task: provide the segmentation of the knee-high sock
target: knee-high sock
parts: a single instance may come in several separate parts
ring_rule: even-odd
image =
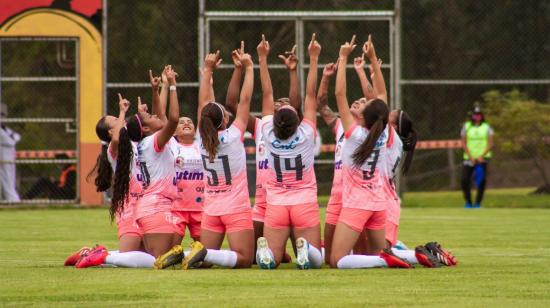
[[[312,268],[320,268],[322,265],[324,260],[321,252],[315,247],[309,244],[308,249],[308,257]]]
[[[347,255],[339,260],[337,264],[337,268],[342,269],[370,268],[383,267],[387,267],[387,263],[383,259],[378,256],[356,255]]]
[[[221,250],[207,249],[207,253],[205,257],[204,261],[215,265],[232,268],[236,266],[238,256],[234,251],[228,250]]]
[[[118,267],[137,268],[152,268],[155,261],[155,258],[151,255],[144,252],[139,251],[121,252],[109,252],[109,255],[105,258],[105,263],[108,264],[114,265]]]
[[[393,248],[392,247],[392,252],[397,256],[403,259],[412,264],[417,264],[419,263],[415,255],[415,251],[413,250],[401,250]]]

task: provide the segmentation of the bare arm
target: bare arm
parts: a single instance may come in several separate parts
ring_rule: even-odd
[[[152,70],[149,70],[149,74],[152,92],[152,108],[153,114],[157,115],[163,122],[167,122],[166,113],[166,98],[164,101],[160,99],[159,92],[159,87],[161,83],[161,78],[153,76]]]
[[[207,55],[205,59],[204,64],[202,71],[202,78],[200,82],[199,89],[198,98],[197,121],[197,125],[199,121],[200,123],[201,113],[203,108],[208,102],[213,101],[213,94],[212,87],[213,89],[212,80],[213,72],[219,63],[221,63],[221,60],[219,56],[219,50],[215,53],[211,53]]]
[[[157,144],[159,148],[163,148],[169,141],[172,137],[177,127],[179,120],[179,105],[177,96],[176,85],[176,77],[177,75],[169,65],[165,71],[170,86],[169,91],[169,111],[168,115],[167,122],[159,132],[157,136]]]
[[[257,47],[257,50],[259,58],[260,76],[262,91],[262,116],[272,115],[274,112],[274,106],[273,91],[271,81],[267,64],[267,56],[270,50],[269,42],[266,40],[264,35],[262,35],[262,40]]]
[[[339,112],[343,127],[345,131],[349,130],[354,124],[354,120],[349,108],[347,97],[346,80],[346,66],[348,57],[355,47],[355,36],[354,34],[350,42],[346,42],[340,49],[339,58],[336,81],[335,92],[336,99]]]
[[[361,57],[358,57],[354,59],[354,67],[359,78],[362,91],[364,97],[368,100],[376,98],[376,96],[374,92],[374,90],[368,79],[364,69],[365,62],[364,59],[365,54],[363,53]]]
[[[332,129],[333,129],[337,119],[336,115],[331,109],[328,105],[328,89],[331,76],[336,72],[337,67],[334,63],[330,63],[324,66],[323,74],[318,91],[317,96],[317,101],[318,111],[326,124]]]
[[[124,99],[120,93],[118,93],[119,101],[119,115],[111,137],[110,148],[111,153],[114,157],[118,157],[118,146],[120,138],[120,130],[124,127],[125,123],[125,117],[129,107],[130,103],[128,100]]]
[[[240,58],[245,71],[244,81],[241,92],[235,120],[235,123],[240,126],[241,129],[246,129],[249,120],[250,110],[250,105],[254,83],[254,76],[253,65],[250,54],[243,54]]]
[[[365,54],[368,58],[371,63],[371,65],[373,72],[373,76],[372,80],[375,94],[377,98],[382,100],[387,103],[388,99],[387,96],[387,92],[384,78],[381,69],[381,64],[378,60],[371,37],[369,34],[368,41],[363,45],[363,50]]]
[[[289,78],[290,82],[289,87],[289,101],[290,105],[296,109],[301,120],[303,118],[302,107],[302,100],[300,90],[300,85],[298,77],[297,69],[298,59],[295,53],[297,47],[295,44],[291,50],[292,51],[286,51],[284,56],[279,54],[279,57],[287,67],[289,71]]]
[[[229,111],[234,115],[236,114],[239,95],[240,85],[242,77],[242,65],[239,59],[241,52],[244,48],[244,43],[245,42],[241,41],[241,50],[234,50],[232,53],[232,57],[234,64],[234,68],[230,82],[228,86],[227,92],[226,96],[225,107]]]
[[[315,38],[316,34],[313,33],[311,41],[308,47],[308,50],[310,58],[310,65],[306,85],[306,96],[304,104],[304,119],[307,119],[312,122],[314,126],[316,125],[317,111],[316,89],[317,77],[317,70],[318,58],[321,51],[321,45],[317,42]]]

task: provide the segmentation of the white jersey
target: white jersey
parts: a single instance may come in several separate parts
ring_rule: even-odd
[[[228,128],[218,132],[219,145],[217,154],[215,159],[211,162],[208,154],[201,141],[201,152],[203,167],[206,175],[205,180],[205,192],[204,211],[207,215],[216,216],[245,212],[250,210],[250,204],[248,188],[246,164],[246,155],[244,145],[244,128],[239,128],[235,122]]]
[[[256,117],[255,123],[254,136],[256,147],[256,183],[255,204],[266,204],[266,189],[264,183],[268,175],[269,162],[261,127],[262,127],[262,120],[257,118]]]
[[[332,183],[331,194],[329,204],[342,204],[342,190],[343,186],[342,179],[342,152],[345,138],[344,133],[344,129],[341,120],[337,118],[333,131],[335,135],[335,147],[334,166],[333,185]]]
[[[175,160],[174,155],[168,143],[162,148],[160,148],[157,141],[158,133],[145,137],[138,145],[138,158],[143,179],[143,196],[138,201],[136,219],[160,212],[170,211],[172,204],[176,197],[175,174]]]
[[[403,152],[403,144],[401,140],[398,135],[393,128],[390,128],[391,133],[395,136],[393,139],[393,143],[388,145],[388,152],[387,167],[390,171],[389,184],[391,189],[390,192],[392,195],[393,202],[389,203],[386,213],[387,213],[387,221],[396,225],[399,225],[400,217],[400,200],[397,193],[395,185],[395,177],[398,171],[399,172],[398,168],[402,158]]]
[[[204,173],[199,143],[196,141],[191,144],[181,144],[173,137],[169,143],[175,156],[175,177],[177,189],[177,196],[173,206],[173,211],[202,211],[204,196]]]
[[[305,119],[301,122],[296,131],[291,137],[286,140],[279,140],[274,134],[273,116],[269,115],[262,118],[262,132],[265,143],[266,151],[269,163],[268,176],[266,181],[267,197],[267,203],[271,205],[295,205],[302,204],[317,203],[317,186],[314,168],[314,148],[316,129],[312,122]]]

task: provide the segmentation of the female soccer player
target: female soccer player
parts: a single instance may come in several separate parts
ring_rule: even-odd
[[[221,104],[207,100],[207,91],[212,74],[220,60],[219,51],[214,54],[209,54],[205,59],[202,79],[199,91],[198,116],[199,120],[199,134],[201,141],[201,151],[203,167],[206,173],[204,211],[201,224],[201,242],[193,242],[191,246],[191,252],[186,255],[182,263],[182,268],[187,269],[196,267],[203,262],[220,266],[235,268],[246,268],[252,265],[254,235],[248,190],[246,167],[246,156],[243,141],[249,118],[250,104],[253,88],[254,77],[253,64],[249,54],[241,54],[239,60],[243,67],[245,75],[235,119],[229,127],[229,114]],[[227,234],[230,250],[219,250],[226,234]]]
[[[300,121],[299,111],[291,106],[282,106],[274,115],[274,109],[272,92],[266,91],[265,85],[270,84],[266,60],[269,49],[267,42],[263,39],[257,49],[260,60],[260,73],[263,94],[262,105],[262,132],[269,161],[270,169],[266,180],[267,204],[264,225],[264,236],[258,239],[257,262],[261,268],[268,269],[277,267],[281,262],[285,249],[285,245],[292,227],[296,236],[297,258],[297,265],[299,269],[318,268],[322,265],[322,256],[320,250],[320,234],[319,211],[317,201],[317,186],[313,167],[314,159],[313,149],[316,131],[316,104],[315,91],[317,76],[317,65],[321,47],[313,34],[308,50],[310,58],[310,65],[307,81],[303,120]]]
[[[147,252],[156,257],[160,256],[174,246],[179,237],[175,232],[173,224],[173,216],[171,212],[172,203],[176,196],[176,190],[174,184],[174,155],[166,145],[172,137],[177,127],[179,119],[179,108],[176,89],[176,72],[169,66],[164,69],[169,84],[170,102],[168,118],[164,115],[161,108],[156,115],[149,114],[144,106],[138,100],[138,113],[127,119],[126,128],[121,129],[117,164],[111,209],[111,216],[120,211],[128,195],[129,167],[133,153],[131,141],[139,142],[138,147],[138,154],[143,181],[143,196],[138,200],[135,214],[135,218],[144,235],[144,245]],[[154,107],[161,104],[153,104]]]
[[[346,81],[345,70],[348,57],[355,47],[355,34],[351,41],[341,46],[340,50],[335,93],[342,123],[345,133],[345,141],[342,154],[343,174],[343,203],[341,212],[335,229],[330,260],[331,267],[348,268],[384,266],[383,258],[389,266],[402,265],[407,268],[411,266],[394,256],[391,251],[380,253],[380,258],[376,257],[385,246],[385,238],[386,208],[391,200],[391,194],[389,186],[389,171],[387,167],[388,149],[394,142],[401,143],[400,139],[395,137],[395,133],[388,125],[389,110],[386,103],[387,97],[385,86],[370,37],[365,44],[366,54],[372,63],[375,74],[380,90],[376,91],[377,99],[367,100],[363,98],[353,103],[350,110],[346,95]],[[369,243],[367,253],[376,256],[348,255],[364,229],[366,229]],[[359,124],[356,124],[352,113],[359,119]]]
[[[174,202],[172,210],[172,214],[178,218],[176,226],[176,231],[182,238],[185,233],[185,229],[189,228],[190,236],[195,241],[200,241],[200,231],[204,197],[204,175],[199,141],[195,138],[196,132],[193,120],[187,117],[181,117],[175,133],[175,138],[170,142],[175,158],[175,167],[176,173],[175,178],[177,189],[177,196]]]

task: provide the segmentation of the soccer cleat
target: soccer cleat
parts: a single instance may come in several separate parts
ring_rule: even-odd
[[[104,246],[97,245],[88,255],[82,258],[76,263],[75,267],[78,268],[86,268],[94,266],[99,266],[103,264],[104,264],[105,260],[108,255],[108,252]]]
[[[64,266],[74,266],[79,260],[80,259],[88,255],[92,249],[93,248],[87,247],[85,246],[75,252],[66,259],[64,263]]]
[[[393,268],[412,268],[411,264],[405,260],[397,256],[393,253],[391,249],[387,248],[385,250],[384,248],[380,254],[380,257],[385,260],[388,265],[388,267]]]
[[[464,208],[472,208],[472,204],[468,202],[466,202],[464,206]]]
[[[183,249],[181,245],[176,245],[169,250],[169,251],[162,255],[157,258],[154,263],[154,268],[157,269],[164,269],[181,263],[184,257]]]
[[[265,237],[259,237],[257,241],[256,261],[261,269],[274,269],[276,268],[276,264],[273,256],[269,248],[268,243]]]
[[[299,237],[301,238],[296,239],[296,246],[297,252],[296,261],[296,265],[298,269],[310,269],[310,265],[308,253],[309,244],[303,237]]]
[[[415,248],[415,256],[420,264],[428,268],[437,268],[442,266],[443,265],[438,259],[438,258],[429,251],[425,247],[420,245]]]
[[[472,208],[480,208],[481,206],[481,204],[480,203],[476,203],[472,205]]]
[[[457,265],[458,261],[456,259],[449,251],[445,250],[436,242],[430,242],[425,245],[426,249],[432,254],[444,265],[449,266],[453,266]]]
[[[188,255],[183,258],[182,263],[182,268],[183,270],[187,270],[191,268],[199,268],[202,263],[207,253],[207,249],[198,241],[194,241],[191,245],[191,250],[188,254]]]

